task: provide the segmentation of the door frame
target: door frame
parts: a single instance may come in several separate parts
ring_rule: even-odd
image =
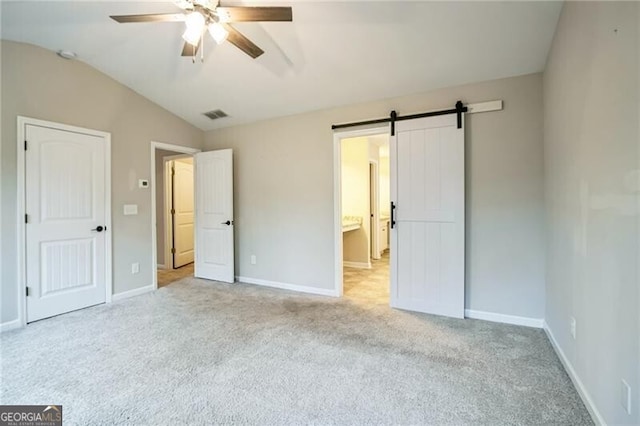
[[[53,122],[22,116],[17,116],[17,122],[17,236],[16,252],[17,260],[18,306],[18,318],[21,326],[25,327],[27,323],[26,274],[26,225],[24,220],[26,213],[26,157],[25,153],[26,125],[31,125],[104,138],[105,142],[105,207],[105,226],[112,232],[107,232],[105,236],[105,253],[106,257],[105,273],[106,303],[111,303],[113,291],[112,270],[112,241],[113,229],[111,219],[111,133]]]
[[[370,159],[369,162],[369,181],[370,185],[369,189],[370,203],[370,259],[377,260],[381,259],[379,246],[380,228],[379,176],[379,161]]]
[[[334,295],[338,297],[343,297],[343,259],[342,206],[341,199],[342,201],[341,147],[342,140],[350,138],[378,135],[390,132],[390,126],[387,124],[382,126],[356,130],[334,131],[333,138],[334,162],[333,166],[334,168],[334,268],[335,272],[334,281]]]
[[[157,149],[172,151],[181,154],[193,155],[202,151],[201,149],[188,147],[179,145],[161,142],[150,141],[150,167],[151,208],[152,252],[151,265],[152,271],[151,271],[153,290],[157,290],[158,286],[157,277],[157,217],[156,210],[157,206],[156,193],[156,179],[155,175],[156,167],[155,154]],[[163,165],[163,174],[165,177],[164,187],[166,191],[166,177],[165,170],[166,162]],[[166,265],[166,247],[167,245],[165,241],[165,267]],[[165,230],[165,239],[166,237],[166,229]],[[166,220],[165,227],[166,228]]]

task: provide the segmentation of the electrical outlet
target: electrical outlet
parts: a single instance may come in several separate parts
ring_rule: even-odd
[[[631,415],[631,389],[627,382],[623,379],[621,379],[621,390],[620,401],[627,414]]]
[[[131,268],[131,273],[134,274],[138,274],[139,272],[139,263],[135,262],[137,263],[132,263]]]
[[[570,333],[574,340],[576,339],[576,319],[573,317],[571,317],[570,320]]]
[[[255,255],[251,255],[250,259],[250,263],[253,265],[256,265],[257,261],[257,259]]]

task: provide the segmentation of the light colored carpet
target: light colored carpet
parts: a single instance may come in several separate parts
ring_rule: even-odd
[[[63,315],[0,335],[1,404],[62,404],[66,424],[121,424],[146,425],[205,424],[255,424],[266,425],[305,424],[457,424],[503,425],[508,424],[591,424],[588,414],[542,331],[474,320],[453,320],[393,310],[382,306],[364,307],[349,300],[308,296],[242,284],[230,285],[187,278],[152,293]]]

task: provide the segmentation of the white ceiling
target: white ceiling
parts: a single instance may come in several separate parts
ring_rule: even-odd
[[[2,39],[27,42],[55,51],[62,49],[75,51],[80,59],[200,128],[206,130],[302,112],[422,92],[437,88],[536,72],[543,70],[562,4],[558,2],[363,2],[263,1],[250,4],[293,6],[294,23],[243,23],[235,26],[267,52],[255,61],[229,43],[217,46],[207,39],[204,63],[181,57],[183,23],[117,24],[108,15],[119,14],[180,12],[172,2],[68,2],[2,1]],[[212,121],[201,114],[212,109],[223,109],[230,117]],[[249,4],[223,1],[223,5]]]

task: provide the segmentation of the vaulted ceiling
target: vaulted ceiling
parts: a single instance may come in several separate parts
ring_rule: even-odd
[[[204,63],[180,56],[184,23],[117,24],[108,15],[182,12],[171,2],[2,1],[2,38],[30,43],[55,51],[62,49],[77,52],[78,58],[200,128],[206,130],[302,112],[428,91],[432,89],[542,71],[544,67],[562,4],[558,2],[452,2],[352,1],[330,2],[296,1],[222,2],[223,5],[259,5],[292,6],[294,21],[290,23],[236,23],[236,28],[249,37],[267,53],[254,60],[227,42],[218,46],[211,41],[205,44]],[[202,113],[222,108],[230,117],[212,121]]]

